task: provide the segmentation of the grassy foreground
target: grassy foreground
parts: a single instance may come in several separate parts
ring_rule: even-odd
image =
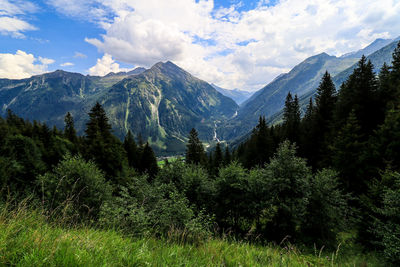
[[[301,254],[296,248],[284,248],[269,246],[257,246],[242,242],[231,242],[220,239],[211,239],[196,245],[175,241],[162,240],[150,237],[138,239],[128,238],[113,230],[101,230],[85,227],[64,228],[56,224],[46,223],[42,215],[37,212],[24,209],[13,211],[3,208],[0,212],[0,265],[25,266],[380,266],[377,258],[360,255],[351,255],[343,256],[341,252],[320,255],[319,251],[313,254]]]

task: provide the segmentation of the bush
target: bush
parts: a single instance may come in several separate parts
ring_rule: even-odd
[[[317,244],[318,247],[330,245],[335,245],[336,238],[338,233],[346,229],[349,216],[349,212],[348,201],[350,197],[349,195],[344,193],[339,188],[338,173],[329,169],[324,169],[314,175],[310,182],[311,193],[309,199],[306,220],[303,229],[303,234],[305,241],[307,241],[311,244]]]
[[[376,219],[374,231],[378,238],[383,251],[384,256],[387,262],[399,267],[400,261],[400,173],[388,171],[383,175],[382,182],[384,183],[382,203],[382,206],[378,208],[379,217]]]
[[[146,175],[138,176],[136,175],[131,177],[130,181],[127,186],[122,186],[118,196],[104,203],[101,209],[100,218],[100,223],[105,227],[109,227],[116,228],[130,235],[137,236],[143,235],[151,233],[161,236],[167,236],[171,230],[178,231],[193,231],[207,233],[209,225],[200,225],[199,220],[202,221],[204,216],[197,217],[189,204],[188,200],[181,194],[178,191],[172,183],[168,184],[157,184],[159,185],[150,184]]]
[[[269,212],[270,216],[269,221],[266,226],[266,234],[268,238],[278,242],[288,236],[295,238],[301,235],[301,228],[306,218],[307,207],[309,202],[310,193],[310,187],[309,183],[311,176],[311,170],[306,164],[305,160],[296,156],[296,147],[286,140],[279,147],[275,155],[266,166],[264,172],[264,180],[268,199],[267,203],[270,208]]]
[[[52,214],[61,214],[68,217],[73,220],[81,220],[87,218],[96,218],[104,201],[110,199],[112,190],[110,185],[106,182],[103,174],[92,161],[87,162],[80,156],[76,156],[66,155],[60,163],[56,166],[52,172],[39,176],[38,182],[42,189],[42,195],[44,207]]]

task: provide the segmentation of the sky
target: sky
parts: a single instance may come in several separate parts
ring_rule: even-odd
[[[400,36],[400,0],[193,0],[10,0],[0,0],[0,78],[20,79],[59,69],[93,75],[105,75],[110,72],[126,71],[138,67],[149,68],[157,62],[170,60],[199,78],[227,89],[238,89],[252,91],[260,89],[280,74],[288,71],[307,57],[324,52],[337,56],[360,49],[379,38],[394,38]]]

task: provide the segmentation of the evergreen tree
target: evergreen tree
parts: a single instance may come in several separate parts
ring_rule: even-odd
[[[298,143],[299,139],[300,123],[300,110],[299,103],[297,95],[296,94],[294,100],[293,98],[290,92],[289,92],[286,98],[285,103],[283,119],[284,137],[289,140],[289,141]]]
[[[231,152],[230,154],[229,147],[227,146],[225,147],[224,160],[224,164],[225,166],[231,163],[232,159]]]
[[[99,137],[104,140],[108,140],[111,136],[111,128],[112,128],[108,121],[108,119],[104,110],[102,106],[97,102],[96,103],[92,108],[88,115],[89,115],[89,120],[87,124],[86,125],[87,127],[85,131],[86,135],[86,136],[89,141],[94,140]]]
[[[74,144],[77,144],[78,139],[74,125],[74,121],[72,116],[70,112],[68,112],[65,117],[64,119],[65,125],[64,132],[64,136]]]
[[[337,99],[336,94],[336,89],[331,79],[330,73],[326,72],[323,77],[317,90],[317,94],[315,98],[316,104],[314,111],[314,119],[311,136],[313,140],[313,147],[314,158],[318,160],[319,164],[318,165],[320,168],[321,166],[326,167],[327,163],[324,163],[328,157],[328,146],[331,139],[331,133],[333,122],[333,117],[336,103]]]
[[[332,153],[332,163],[335,169],[339,171],[342,183],[346,189],[347,192],[356,193],[356,195],[366,192],[366,182],[363,175],[364,161],[363,155],[365,150],[365,144],[362,131],[354,112],[351,112],[346,123],[341,130],[340,130],[331,147]]]
[[[123,146],[126,152],[128,160],[128,165],[133,168],[135,168],[137,169],[139,164],[139,160],[138,149],[136,143],[130,130],[128,130],[128,132],[124,140]]]
[[[216,146],[215,153],[214,151],[213,165],[215,173],[216,174],[218,174],[218,170],[223,164],[224,160],[222,151],[220,143],[218,142]]]
[[[301,122],[301,134],[299,151],[300,155],[308,160],[308,164],[314,168],[316,167],[316,162],[319,160],[317,154],[318,149],[316,148],[314,140],[315,140],[314,136],[316,132],[315,129],[315,119],[314,117],[315,109],[312,98],[310,98],[305,114]]]
[[[359,123],[362,133],[370,134],[376,126],[380,123],[379,116],[374,108],[374,107],[379,106],[379,101],[377,91],[378,84],[373,70],[373,66],[371,62],[366,60],[366,56],[363,56],[358,63],[357,66],[347,80],[341,87],[338,98],[338,102],[335,113],[336,119],[336,129],[340,129],[345,123],[350,113],[353,110],[355,116]]]
[[[205,158],[205,153],[203,145],[200,140],[199,140],[197,131],[193,128],[190,132],[186,152],[186,162],[190,164],[204,164]]]
[[[101,105],[97,102],[89,113],[89,120],[87,123],[85,142],[86,145],[85,150],[86,159],[93,159],[98,166],[100,168],[105,172],[108,179],[113,179],[115,183],[120,183],[123,175],[124,169],[126,162],[126,154],[121,143],[111,132],[111,126],[109,123],[105,112]]]
[[[150,178],[154,178],[158,171],[158,167],[157,160],[153,151],[147,141],[145,145],[146,146],[144,146],[140,161],[139,169],[141,173],[146,173],[148,174]]]

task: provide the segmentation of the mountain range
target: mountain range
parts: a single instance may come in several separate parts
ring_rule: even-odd
[[[0,79],[0,97],[1,115],[5,115],[8,108],[18,115],[29,120],[38,120],[63,129],[65,113],[69,112],[73,115],[78,133],[82,134],[85,128],[85,124],[88,118],[87,114],[96,102],[102,104],[109,118],[115,134],[122,139],[129,129],[137,135],[141,135],[145,141],[149,141],[158,153],[174,153],[184,151],[187,135],[194,126],[199,132],[199,137],[203,140],[213,141],[215,132],[215,121],[225,120],[233,116],[239,108],[234,101],[218,92],[209,84],[191,75],[171,62],[160,63],[147,70],[140,69],[134,72],[111,74],[101,77],[66,72],[61,70],[20,80]]]
[[[222,139],[229,140],[234,140],[248,134],[257,123],[259,116],[265,116],[270,123],[276,123],[281,121],[285,99],[288,93],[297,94],[299,98],[302,109],[304,110],[310,98],[314,96],[320,81],[325,71],[328,71],[332,77],[337,89],[339,89],[342,82],[344,82],[354,69],[361,56],[364,55],[375,65],[375,71],[379,71],[385,61],[389,65],[392,59],[392,54],[400,38],[397,38],[392,40],[378,39],[363,49],[353,53],[340,57],[331,56],[325,53],[322,53],[308,58],[296,66],[288,73],[281,74],[270,83],[260,90],[255,93],[248,99],[241,106],[236,117],[226,122],[224,127],[220,127],[219,135]]]
[[[252,96],[254,92],[252,92],[236,89],[231,90],[222,88],[214,84],[211,84],[217,91],[226,96],[229,97],[235,101],[238,105],[240,105]]]
[[[102,104],[109,118],[115,134],[122,139],[129,130],[150,143],[159,155],[183,153],[188,134],[192,127],[198,130],[200,139],[209,145],[221,140],[232,142],[243,139],[257,123],[259,116],[266,116],[271,123],[280,122],[286,95],[290,92],[299,96],[303,109],[310,98],[314,96],[322,76],[326,70],[330,72],[337,87],[352,73],[361,55],[365,55],[375,66],[375,70],[379,71],[384,62],[390,64],[393,51],[399,39],[390,40],[378,39],[364,49],[338,57],[322,53],[308,58],[286,73],[280,75],[267,85],[255,93],[238,90],[228,90],[206,82],[197,78],[171,62],[159,62],[149,69],[137,68],[128,72],[110,73],[105,76],[93,76],[59,70],[19,80],[0,79],[0,115],[5,116],[8,108],[25,119],[45,122],[50,126],[55,125],[62,129],[64,125],[64,117],[67,112],[72,112],[78,133],[83,134],[88,117],[87,113],[96,102]]]

